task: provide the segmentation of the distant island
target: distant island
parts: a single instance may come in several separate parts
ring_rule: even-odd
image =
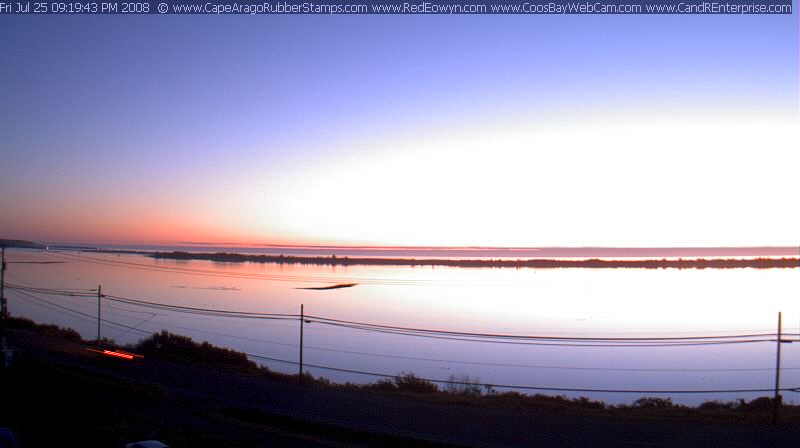
[[[649,269],[670,268],[685,269],[770,268],[800,268],[800,258],[745,258],[703,259],[705,258],[628,260],[614,259],[543,259],[453,259],[431,258],[427,259],[362,257],[310,256],[262,255],[224,252],[200,253],[174,251],[172,252],[135,252],[157,259],[182,260],[205,260],[217,262],[236,263],[246,262],[259,263],[344,266],[374,265],[389,266],[410,266],[414,267],[431,266],[478,268],[638,268]]]
[[[45,247],[40,244],[30,241],[25,240],[9,239],[4,239],[0,238],[0,247],[14,248],[18,248],[41,249]]]

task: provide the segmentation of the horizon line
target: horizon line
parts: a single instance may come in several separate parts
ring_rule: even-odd
[[[419,250],[448,251],[452,250],[473,251],[499,250],[506,251],[536,251],[559,250],[663,250],[667,251],[682,250],[800,250],[800,245],[707,245],[642,246],[588,245],[542,245],[538,246],[486,245],[419,245],[367,244],[306,244],[290,243],[286,244],[274,243],[190,241],[150,242],[137,242],[133,241],[119,242],[56,241],[39,241],[20,238],[0,238],[0,241],[23,241],[36,244],[55,246],[62,245],[95,247],[100,246],[146,246],[165,247],[184,246],[225,247],[277,249],[312,249],[330,250],[334,249],[357,250]]]

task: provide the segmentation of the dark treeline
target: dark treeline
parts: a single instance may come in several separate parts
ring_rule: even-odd
[[[5,239],[0,238],[0,247],[19,248],[31,248],[40,249],[45,247],[40,244],[33,242],[25,240]]]
[[[408,266],[438,266],[480,268],[633,268],[656,269],[663,268],[696,269],[712,268],[716,269],[735,268],[800,268],[800,259],[796,258],[715,259],[683,259],[611,260],[594,259],[576,260],[548,259],[441,259],[389,258],[356,257],[314,256],[259,255],[221,252],[213,253],[193,253],[176,251],[174,252],[155,252],[149,254],[152,258],[178,260],[207,260],[217,262],[244,262],[290,264],[352,266],[361,265]]]

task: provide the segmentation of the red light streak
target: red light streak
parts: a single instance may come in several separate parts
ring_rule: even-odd
[[[101,350],[90,348],[86,349],[96,353],[104,354],[103,355],[115,357],[128,360],[132,360],[135,358],[143,358],[142,355],[133,354],[121,351],[111,350],[105,349]]]
[[[102,353],[106,355],[118,357],[126,359],[131,360],[135,357],[134,356],[130,354],[119,352],[108,350],[103,350],[103,352]]]

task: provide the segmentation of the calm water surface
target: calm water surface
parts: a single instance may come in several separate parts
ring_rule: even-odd
[[[105,294],[183,306],[260,312],[298,314],[303,303],[306,314],[359,322],[471,332],[596,337],[671,336],[775,332],[778,311],[783,311],[784,332],[796,337],[800,326],[799,269],[663,270],[617,269],[499,269],[313,266],[156,260],[140,255],[10,250],[7,282],[49,288],[101,288]],[[312,323],[305,325],[304,360],[309,364],[388,374],[411,372],[423,377],[446,380],[450,375],[467,376],[482,383],[592,389],[745,389],[774,387],[775,342],[687,347],[591,347],[523,345],[444,340],[381,333]],[[101,334],[124,344],[141,339],[142,333],[164,329],[249,353],[293,362],[298,360],[299,322],[224,318],[157,310],[103,300],[102,317],[137,330],[105,323]],[[8,292],[10,313],[74,328],[86,338],[96,337],[97,299],[36,294],[39,300]],[[783,387],[800,386],[800,344],[783,344]],[[708,399],[753,398],[767,393],[721,393],[694,395],[646,395],[670,397],[676,402],[696,404]],[[338,381],[373,382],[376,377],[310,367],[306,371]],[[564,392],[568,396],[587,396],[613,403],[631,402],[643,394]],[[275,370],[296,373],[296,365],[272,361],[261,361]],[[358,283],[355,287],[335,290],[298,289],[339,283]],[[785,400],[800,403],[800,393],[786,392]],[[33,261],[60,262],[51,264],[17,263]]]

